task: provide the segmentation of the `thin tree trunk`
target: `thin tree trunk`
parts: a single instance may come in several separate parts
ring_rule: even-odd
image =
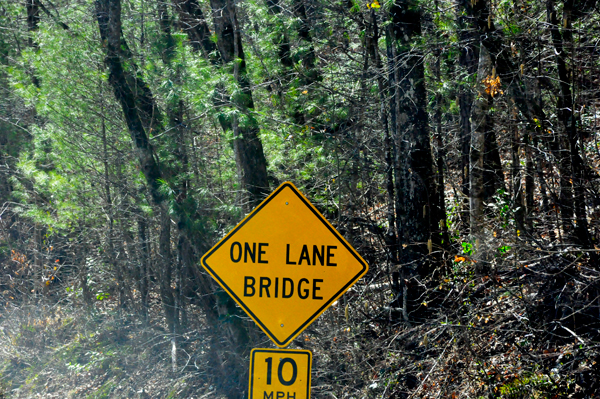
[[[396,166],[398,162],[398,148],[396,144],[398,133],[397,92],[398,94],[397,79],[398,72],[397,69],[395,42],[392,26],[388,25],[386,31],[386,46],[388,62],[388,80],[389,102],[389,109],[390,121],[389,125],[391,136],[391,147],[393,157],[390,161],[390,165],[392,169],[393,178],[388,180],[393,182],[395,187],[390,191],[394,194],[393,199],[393,205],[395,212],[395,228],[397,237],[396,242],[397,243],[396,252],[398,261],[400,261],[402,249],[400,241],[403,235],[400,220],[398,216],[401,208],[399,191],[400,187],[398,168]]]
[[[121,26],[120,16],[121,10],[120,0],[99,0],[96,2],[97,8],[97,14],[101,37],[105,44],[107,57],[105,61],[109,70],[109,82],[123,110],[130,135],[135,146],[139,164],[149,186],[151,196],[155,203],[162,204],[164,199],[159,186],[162,175],[155,157],[154,151],[149,141],[144,125],[143,116],[147,116],[136,103],[136,94],[146,97],[149,93],[145,90],[135,93],[130,86],[130,82],[134,80],[123,68],[122,58],[129,58],[122,53]],[[147,97],[141,102],[145,105],[150,102],[154,102],[152,97]]]
[[[185,130],[183,126],[183,101],[175,94],[166,105],[166,112],[168,120],[168,130],[170,134],[165,137],[168,146],[174,146],[174,153],[176,161],[172,163],[168,169],[170,175],[180,181],[174,188],[176,193],[175,201],[184,216],[187,212],[185,204],[187,196],[188,180],[181,177],[186,175],[188,171],[188,159],[184,134]],[[164,267],[165,273],[168,267],[168,276],[165,276],[165,282],[168,286],[168,290],[161,285],[161,291],[165,291],[162,297],[172,302],[172,320],[170,329],[171,335],[171,358],[173,374],[177,371],[178,338],[182,331],[180,320],[185,308],[185,303],[183,295],[183,287],[186,283],[182,274],[182,260],[180,243],[184,238],[180,230],[177,248],[177,262],[173,262],[169,255],[169,265]],[[179,83],[180,79],[178,68],[173,66],[172,62],[175,55],[174,49],[175,41],[171,34],[172,22],[165,3],[158,2],[159,22],[162,34],[162,57],[165,64],[170,67],[172,81]],[[174,277],[176,288],[171,288],[171,282]]]
[[[484,215],[485,183],[484,177],[485,167],[484,163],[485,155],[486,132],[490,129],[491,119],[489,112],[492,100],[492,96],[485,92],[485,87],[481,82],[483,78],[492,75],[492,61],[489,53],[486,48],[481,46],[479,56],[479,65],[477,73],[478,84],[477,85],[478,92],[472,109],[471,124],[470,173],[470,186],[469,190],[470,196],[470,231],[473,239],[483,243],[484,227]]]
[[[175,272],[175,283],[178,287],[181,282],[177,281],[179,261],[174,263],[171,248],[171,219],[166,207],[162,207],[160,212],[159,265],[158,273],[160,280],[160,294],[171,342],[171,364],[173,373],[177,372],[178,337],[180,333],[179,320],[180,299],[177,294],[177,289],[172,289],[172,283],[174,279],[173,273]],[[167,147],[175,143],[175,154],[177,161],[172,163],[166,172],[171,177],[177,177],[183,172],[182,165],[178,162],[184,160],[181,154],[184,150],[178,142],[180,134],[180,126],[182,122],[181,105],[176,95],[166,104],[167,126],[169,135],[165,137]],[[171,21],[165,2],[158,2],[157,7],[159,15],[159,24],[161,32],[161,49],[163,62],[171,69],[170,77],[174,82],[178,81],[178,71],[174,70],[171,66],[174,55],[174,40],[171,33]],[[177,192],[177,201],[183,195],[182,191],[187,190],[185,181],[183,187],[174,187]]]
[[[178,332],[176,316],[175,298],[173,294],[173,290],[171,286],[172,278],[173,265],[171,249],[171,219],[167,211],[163,210],[160,214],[160,221],[159,225],[160,229],[159,246],[159,260],[156,273],[159,278],[159,285],[162,305],[169,333],[174,337]]]
[[[444,177],[445,149],[443,138],[442,117],[442,95],[438,90],[435,95],[434,117],[435,133],[435,137],[437,148],[436,166],[437,190],[439,196],[438,203],[439,201],[438,214],[436,220],[438,224],[440,234],[432,234],[432,239],[433,243],[442,249],[449,247],[449,237],[447,227],[447,221],[445,207],[445,181]],[[436,59],[433,67],[435,78],[440,88],[442,84],[440,65],[441,52],[437,50],[435,55]]]
[[[137,223],[138,227],[139,252],[138,275],[137,281],[140,294],[141,308],[141,313],[142,319],[145,324],[148,322],[149,296],[149,278],[148,274],[149,270],[149,257],[147,233],[147,223],[143,214],[139,214]]]
[[[391,145],[393,157],[391,164],[393,171],[393,192],[394,196],[393,201],[395,213],[396,253],[396,258],[399,265],[399,275],[400,285],[399,290],[402,294],[402,317],[405,322],[409,322],[408,311],[408,287],[406,283],[409,273],[405,264],[407,260],[404,255],[404,232],[401,215],[402,209],[402,186],[400,180],[400,168],[398,167],[400,156],[399,152],[398,139],[400,128],[398,124],[399,96],[399,90],[398,83],[400,79],[399,70],[396,41],[392,24],[388,24],[386,31],[386,47],[388,62],[388,80],[390,117]]]
[[[108,221],[107,245],[108,249],[108,262],[112,267],[115,272],[117,287],[118,307],[117,309],[120,315],[120,313],[124,305],[124,284],[125,284],[122,271],[116,257],[116,252],[114,246],[114,213],[109,176],[109,165],[107,141],[106,130],[104,119],[101,119],[101,124],[103,151],[104,181],[104,187]]]
[[[533,219],[535,204],[534,205],[535,173],[535,164],[532,152],[533,151],[532,144],[532,132],[526,131],[524,136],[525,156],[525,210],[524,214],[525,222],[525,226],[529,232],[533,232]]]
[[[386,188],[388,202],[387,213],[388,228],[385,234],[386,240],[392,264],[398,264],[398,247],[395,214],[394,171],[395,147],[390,132],[387,109],[385,107],[387,92],[383,75],[384,72],[378,49],[379,32],[375,10],[371,9],[371,21],[373,32],[373,36],[370,42],[371,59],[376,69],[379,95],[380,101],[380,116],[384,132]]]
[[[28,46],[33,48],[37,50],[39,48],[38,44],[34,40],[33,36],[39,29],[39,24],[41,20],[40,14],[39,3],[35,0],[25,0],[25,3],[27,15],[27,29],[29,34],[28,37]],[[40,87],[40,81],[33,68],[31,65],[30,73],[31,79],[33,84],[38,88]]]
[[[468,215],[469,202],[470,164],[471,126],[470,120],[471,116],[473,101],[472,85],[465,82],[473,79],[476,75],[479,56],[479,43],[477,30],[474,29],[472,1],[468,0],[461,0],[457,12],[458,33],[461,46],[459,61],[463,78],[459,80],[458,93],[460,139],[461,169],[461,191],[464,197],[463,206],[468,210],[460,215],[463,220],[463,214]],[[461,222],[467,227],[469,226],[468,217]]]
[[[575,211],[576,223],[574,230],[576,239],[583,247],[590,248],[590,241],[585,204],[585,198],[584,185],[585,181],[583,161],[579,153],[577,143],[579,139],[576,126],[576,122],[573,110],[574,105],[571,84],[573,71],[568,64],[567,60],[568,54],[566,48],[572,41],[571,15],[573,7],[573,0],[565,0],[563,10],[563,28],[561,33],[555,9],[553,0],[547,0],[547,13],[552,42],[554,47],[559,78],[560,93],[557,99],[557,114],[560,125],[559,141],[560,147],[559,159],[561,192],[560,199],[561,218],[567,230],[572,230],[572,216]]]
[[[517,124],[513,122],[511,125],[512,132],[511,139],[511,156],[512,160],[511,171],[511,200],[513,204],[517,234],[524,229],[525,205],[523,202],[522,171],[520,163],[520,155],[521,143],[519,129]],[[517,117],[517,109],[512,110],[514,121]]]
[[[29,47],[37,48],[38,46],[31,35],[31,33],[38,31],[39,27],[40,20],[41,20],[39,11],[40,11],[38,2],[35,0],[25,0],[25,5],[27,13],[27,29],[30,34],[28,38],[28,43]]]
[[[301,44],[302,48],[300,54],[300,63],[296,63],[301,73],[301,82],[305,85],[310,85],[320,80],[320,74],[316,66],[316,57],[312,37],[310,31],[310,26],[305,7],[304,0],[292,0],[292,10],[299,22],[298,31],[298,35],[302,42]]]
[[[505,47],[503,41],[503,32],[495,27],[489,0],[479,0],[475,1],[461,0],[461,8],[464,12],[464,19],[468,21],[468,27],[477,31],[477,36],[481,46],[487,49],[491,57],[492,63],[502,83],[508,85],[507,91],[515,103],[520,112],[534,125],[535,120],[546,120],[543,108],[535,102],[529,100],[524,90],[525,85],[520,74],[514,72],[519,69]],[[485,159],[486,162],[492,161],[485,166],[488,171],[484,180],[488,185],[486,195],[493,195],[496,189],[504,186],[504,180],[495,135],[490,128],[487,140],[488,154]],[[482,76],[477,78],[481,80]]]
[[[486,201],[492,198],[499,191],[497,190],[505,189],[504,181],[504,177],[500,155],[495,131],[493,125],[494,120],[492,114],[490,113],[489,125],[485,132],[484,163],[484,181],[485,199]]]
[[[488,112],[493,101],[493,95],[487,95],[480,86],[483,79],[490,76],[496,77],[496,65],[501,63],[503,73],[512,75],[515,70],[506,71],[508,61],[505,54],[501,52],[501,42],[494,25],[488,0],[471,1],[461,0],[461,8],[466,14],[460,18],[466,27],[474,30],[473,36],[476,40],[479,47],[479,63],[477,67],[477,80],[474,85],[479,88],[476,92],[477,98],[473,100],[477,103],[483,94],[488,102],[485,112],[487,115],[485,127],[483,131],[483,147],[475,151],[483,151],[482,178],[483,201],[490,199],[495,194],[497,189],[504,186],[504,180],[499,151],[494,130],[492,127],[493,119]],[[489,58],[488,64],[493,68],[487,71],[487,75],[480,75],[481,61],[481,53],[484,47],[487,52],[485,58]],[[473,135],[473,125],[484,121],[474,122],[472,117],[482,111],[471,108],[471,130]],[[520,91],[514,100],[519,104],[524,103]],[[471,165],[468,170],[473,170]],[[473,161],[472,155],[469,161]]]
[[[542,222],[544,226],[546,226],[550,242],[556,242],[556,236],[553,225],[554,225],[554,220],[552,213],[554,213],[554,209],[551,209],[549,205],[548,192],[548,187],[544,175],[543,160],[538,151],[538,155],[536,157],[537,171],[538,179],[540,183],[540,191],[542,198],[542,215],[543,213]],[[557,228],[560,226],[556,226]]]

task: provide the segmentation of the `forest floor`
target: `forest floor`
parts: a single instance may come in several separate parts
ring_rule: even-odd
[[[292,346],[313,350],[312,396],[318,398],[526,398],[600,398],[600,338],[598,321],[600,273],[590,264],[593,260],[590,255],[568,247],[550,250],[533,247],[516,253],[505,248],[494,257],[488,270],[479,270],[466,254],[455,255],[439,284],[408,288],[420,294],[415,310],[420,316],[418,320],[402,321],[401,309],[388,306],[392,293],[388,284],[378,282],[376,273],[349,293],[300,336]],[[178,370],[172,371],[169,339],[162,324],[158,298],[154,298],[148,325],[138,324],[139,317],[116,311],[115,301],[109,297],[97,301],[92,311],[84,312],[71,301],[47,298],[34,304],[18,303],[4,297],[0,315],[0,398],[209,398],[218,396],[203,358],[207,351],[206,333],[192,329],[180,339]],[[188,325],[203,326],[201,315],[190,308]],[[264,347],[271,346],[265,338]]]
[[[118,315],[111,300],[105,299],[90,313],[71,313],[71,309],[59,305],[7,307],[0,320],[0,352],[1,356],[0,373],[7,398],[175,398],[210,397],[211,387],[199,376],[207,372],[188,358],[182,360],[181,368],[175,374],[171,370],[171,360],[169,354],[170,340],[162,326],[156,324],[160,319],[150,321],[148,325],[134,324],[130,320],[140,320],[123,314]],[[202,346],[201,331],[196,331],[182,338],[186,341],[186,349],[202,351],[196,347]],[[155,309],[155,314],[160,315],[160,309]]]

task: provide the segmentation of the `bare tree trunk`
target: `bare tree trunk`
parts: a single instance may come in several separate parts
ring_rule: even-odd
[[[82,294],[87,311],[89,312],[93,311],[93,298],[88,284],[87,273],[88,273],[87,269],[87,265],[84,264],[83,266],[79,268],[79,282],[82,289]]]
[[[524,214],[525,222],[525,226],[531,234],[533,231],[533,215],[535,205],[534,204],[535,174],[535,164],[533,154],[532,132],[526,131],[524,136],[525,156],[525,204],[524,202],[525,209]]]
[[[210,30],[197,0],[174,0],[175,7],[179,16],[179,29],[186,33],[194,50],[197,51],[202,51],[206,58],[216,63],[219,59],[211,55],[216,48],[215,44],[211,39]]]
[[[27,15],[27,29],[29,34],[28,39],[28,46],[38,50],[38,45],[33,38],[33,34],[38,31],[40,20],[41,22],[39,5],[36,0],[25,0],[25,3]],[[40,81],[39,79],[33,70],[33,66],[32,65],[30,74],[32,82],[36,87],[40,88]]]
[[[537,170],[536,170],[540,184],[540,191],[542,198],[542,214],[544,215],[542,219],[542,223],[547,227],[548,235],[550,239],[550,243],[556,241],[556,235],[553,227],[554,223],[553,216],[550,214],[554,212],[554,210],[550,208],[549,204],[548,193],[548,187],[546,181],[544,177],[543,166],[543,160],[541,156],[537,154],[536,160],[537,166]],[[558,224],[556,227],[559,228]]]
[[[524,92],[524,85],[519,74],[514,73],[518,69],[510,55],[504,48],[502,31],[495,27],[491,10],[491,6],[489,0],[480,0],[474,1],[460,0],[461,8],[464,12],[463,20],[468,21],[468,27],[476,31],[480,47],[486,49],[491,59],[491,63],[503,83],[509,85],[507,90],[519,111],[533,123],[535,118],[544,119],[544,111],[535,103],[528,100]],[[504,182],[499,153],[494,131],[490,127],[486,132],[484,138],[486,155],[483,160],[484,174],[483,182],[486,186],[483,196],[489,198],[500,188],[504,187]],[[488,73],[484,76],[478,76],[478,85],[484,77],[492,75]]]
[[[385,234],[385,240],[390,256],[391,264],[398,264],[398,247],[395,215],[394,172],[395,147],[390,133],[390,129],[388,119],[388,112],[385,105],[386,101],[387,93],[385,82],[383,76],[384,71],[378,48],[379,36],[379,32],[375,10],[371,8],[371,23],[373,31],[373,36],[370,41],[370,57],[377,71],[377,78],[380,103],[380,116],[384,131],[386,189],[388,202],[387,213],[388,228]]]
[[[398,73],[395,41],[393,33],[392,26],[388,25],[386,31],[386,46],[388,62],[388,81],[389,111],[390,119],[389,128],[391,136],[391,141],[390,146],[392,158],[389,164],[391,168],[390,172],[392,175],[388,182],[393,182],[394,186],[391,191],[388,188],[388,193],[393,193],[393,207],[395,211],[394,222],[395,220],[396,247],[395,251],[398,262],[400,261],[402,250],[401,242],[402,230],[399,215],[401,207],[398,191],[400,189],[399,172],[396,166],[398,162],[398,148],[396,144],[398,133],[398,105],[397,99],[398,95],[397,79]]]
[[[395,140],[397,151],[397,164],[398,174],[396,194],[399,206],[396,210],[399,223],[402,227],[400,241],[408,245],[404,255],[404,261],[413,261],[422,257],[428,253],[427,243],[431,238],[432,232],[436,230],[439,222],[436,218],[440,207],[433,167],[427,110],[427,105],[422,56],[418,48],[413,47],[412,39],[421,35],[421,19],[420,8],[410,0],[396,1],[391,10],[394,39],[398,48],[398,57],[395,68],[398,72],[396,86],[397,127]],[[428,262],[418,262],[417,273],[423,277],[429,274],[431,270]]]
[[[107,57],[105,61],[109,69],[109,82],[113,89],[115,96],[121,105],[132,141],[135,145],[136,153],[141,169],[145,176],[148,184],[151,196],[155,203],[162,204],[164,200],[159,188],[159,182],[162,177],[154,152],[146,133],[145,125],[154,125],[154,123],[142,120],[149,115],[154,115],[153,108],[154,101],[145,83],[139,82],[123,69],[123,59],[129,59],[128,54],[123,53],[120,16],[121,10],[120,0],[97,0],[96,5],[96,11],[102,40],[105,44]],[[136,95],[144,98],[140,106],[136,101]],[[133,81],[137,85],[138,92],[134,91],[130,85]],[[136,70],[137,66],[133,65],[129,68]]]
[[[117,288],[117,293],[118,305],[117,310],[120,319],[121,312],[125,302],[124,293],[124,287],[125,283],[123,273],[116,257],[116,253],[114,245],[115,240],[114,223],[114,213],[112,197],[109,176],[109,164],[107,142],[106,129],[104,119],[101,119],[101,125],[103,149],[104,183],[104,190],[108,221],[107,244],[108,251],[107,252],[107,263],[110,264],[115,273]]]
[[[485,157],[485,153],[486,133],[489,129],[491,125],[491,119],[489,112],[492,100],[492,96],[485,92],[485,86],[481,82],[483,78],[492,75],[492,61],[489,53],[486,48],[481,46],[479,56],[479,64],[477,74],[477,95],[472,109],[471,124],[470,173],[470,185],[469,189],[470,197],[470,230],[472,238],[481,243],[484,237],[484,215],[485,183],[484,177],[485,167],[484,163]]]
[[[513,131],[511,138],[511,155],[512,159],[511,172],[511,198],[515,215],[515,222],[517,231],[521,231],[524,229],[525,205],[523,202],[522,171],[520,163],[520,155],[521,143],[519,129],[516,123],[510,124]],[[517,110],[513,108],[513,117],[515,121],[517,117]]]
[[[568,53],[564,46],[569,46],[572,41],[571,15],[573,8],[573,0],[564,0],[562,25],[563,29],[559,31],[559,24],[555,9],[553,0],[547,0],[547,13],[550,31],[555,51],[559,80],[560,93],[557,99],[557,114],[560,125],[559,142],[560,148],[559,152],[560,184],[561,188],[560,201],[561,218],[566,231],[573,229],[571,219],[575,212],[576,224],[574,229],[576,241],[588,249],[591,245],[589,234],[585,204],[585,194],[584,187],[585,181],[583,161],[579,153],[578,146],[579,135],[577,131],[575,117],[573,110],[574,105],[571,84],[573,72],[567,61]]]
[[[170,135],[165,136],[167,146],[172,146],[176,161],[171,163],[169,170],[170,175],[180,181],[175,187],[175,201],[182,215],[187,215],[186,203],[188,184],[187,178],[182,178],[188,171],[188,160],[183,119],[183,112],[184,106],[183,101],[175,94],[166,105],[166,111]],[[171,261],[169,265],[169,287],[168,300],[172,302],[171,350],[172,370],[175,374],[177,366],[178,336],[182,333],[181,322],[181,316],[185,314],[185,303],[183,292],[186,281],[182,275],[183,265],[181,243],[185,239],[181,231],[179,231],[176,262]],[[163,52],[163,60],[165,64],[171,67],[171,79],[176,82],[180,81],[179,70],[172,65],[175,41],[171,35],[172,22],[165,3],[159,2],[158,9],[160,16],[160,26],[162,34]],[[171,282],[174,278],[176,289],[171,289]]]
[[[138,289],[140,293],[141,309],[141,315],[144,323],[148,323],[149,295],[149,257],[147,231],[147,223],[143,214],[139,214],[137,223],[138,225],[139,257],[137,282],[138,284]]]
[[[25,5],[27,13],[27,28],[29,33],[35,32],[39,29],[40,17],[40,11],[38,2],[35,0],[25,0]],[[37,44],[30,35],[28,38],[28,45],[31,47],[38,48]]]
[[[459,59],[459,63],[461,67],[461,77],[458,89],[460,140],[460,145],[461,161],[460,165],[461,171],[461,191],[465,199],[463,203],[466,212],[461,212],[461,222],[468,228],[469,222],[463,216],[464,214],[468,215],[469,202],[470,166],[471,124],[470,120],[472,110],[473,100],[472,85],[461,82],[470,80],[475,77],[477,70],[479,55],[479,45],[478,34],[474,28],[475,24],[472,20],[473,10],[471,0],[461,0],[457,12],[458,33],[461,46],[461,51]]]
[[[267,165],[259,135],[259,129],[258,124],[251,113],[254,106],[250,81],[246,69],[246,65],[234,0],[211,0],[211,7],[213,11],[215,31],[217,36],[217,46],[224,64],[232,64],[234,77],[242,92],[231,100],[239,112],[245,114],[245,119],[242,123],[235,115],[232,122],[233,136],[233,142],[239,181],[241,186],[247,193],[249,197],[248,209],[254,208],[268,194],[269,188],[267,173]]]
[[[157,265],[157,274],[159,278],[159,285],[162,305],[166,320],[168,331],[171,337],[171,347],[172,367],[174,373],[177,367],[177,336],[179,332],[177,316],[177,307],[175,295],[171,286],[172,282],[173,263],[171,249],[171,219],[167,211],[163,209],[160,214],[159,261]]]
[[[433,244],[442,249],[449,247],[449,237],[447,227],[447,222],[445,206],[445,182],[444,175],[445,153],[445,147],[443,139],[442,116],[442,95],[438,90],[435,95],[434,117],[435,133],[435,139],[437,147],[436,166],[437,188],[439,196],[438,203],[439,201],[438,214],[436,220],[438,223],[440,234],[432,234]],[[435,54],[436,58],[433,68],[436,81],[441,87],[442,83],[440,65],[441,52],[438,49]]]
[[[296,63],[301,75],[301,82],[305,85],[310,85],[320,80],[320,75],[318,70],[316,67],[316,57],[312,37],[310,31],[310,26],[305,7],[304,0],[292,0],[292,10],[299,22],[298,33],[299,38],[301,39],[303,48],[300,54],[300,63]]]

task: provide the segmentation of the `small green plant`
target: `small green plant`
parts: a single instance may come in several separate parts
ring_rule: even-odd
[[[498,252],[501,254],[505,254],[509,252],[511,250],[511,246],[505,245],[498,247]]]
[[[101,293],[103,292],[96,294],[96,298],[98,301],[102,301],[109,298],[110,296],[110,294],[108,293]]]
[[[500,386],[499,391],[500,389],[501,398],[513,398],[530,397],[537,393],[546,389],[553,384],[548,376],[543,374],[531,374],[514,380],[507,384]]]
[[[514,226],[515,221],[515,217],[514,213],[518,210],[512,207],[510,196],[504,189],[499,189],[494,196],[494,201],[489,203],[488,206],[497,216],[501,225],[502,229],[507,229],[512,226]]]
[[[464,242],[461,244],[463,249],[463,253],[469,256],[472,256],[473,254],[473,246],[471,243],[467,242]]]

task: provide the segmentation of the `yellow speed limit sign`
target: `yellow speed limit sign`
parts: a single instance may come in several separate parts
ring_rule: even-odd
[[[249,399],[308,399],[310,395],[312,352],[305,350],[267,349],[256,348],[251,351],[249,386]]]

